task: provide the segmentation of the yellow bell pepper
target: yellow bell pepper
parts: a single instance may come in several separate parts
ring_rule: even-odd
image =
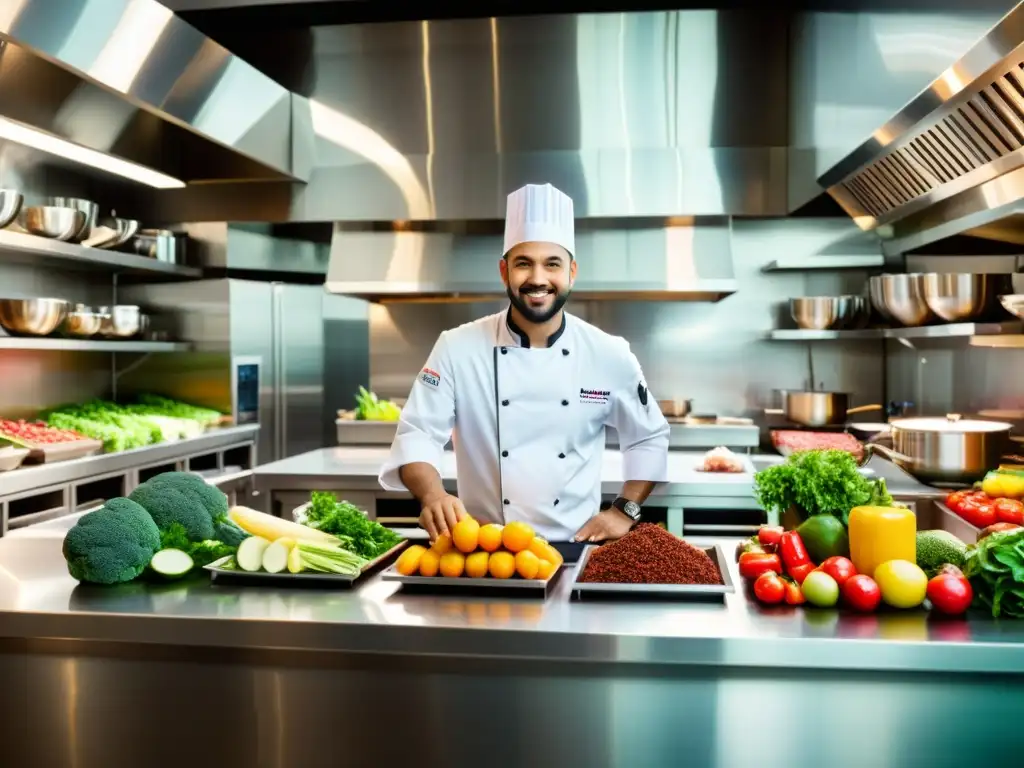
[[[854,508],[850,513],[848,530],[851,558],[858,572],[873,576],[878,565],[891,560],[906,560],[916,564],[916,515],[907,508],[863,506]]]
[[[1024,497],[1024,473],[1009,471],[996,470],[988,473],[982,482],[982,490],[992,498],[1005,498],[1018,499]]]

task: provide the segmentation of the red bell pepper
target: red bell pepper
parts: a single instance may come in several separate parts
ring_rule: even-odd
[[[748,552],[741,555],[739,561],[739,570],[742,577],[748,580],[754,580],[763,573],[770,571],[781,574],[783,570],[781,560],[777,554]]]
[[[757,538],[760,544],[764,546],[777,546],[784,532],[783,526],[771,526],[763,525],[758,530]]]
[[[780,540],[779,551],[783,563],[787,570],[793,568],[812,562],[799,534],[795,531],[788,531],[783,534]]]

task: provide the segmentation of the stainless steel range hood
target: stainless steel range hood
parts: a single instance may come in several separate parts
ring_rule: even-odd
[[[863,229],[878,231],[886,253],[893,256],[956,235],[968,235],[1024,245],[1024,2],[1014,7],[978,43],[853,152],[818,180]]]
[[[299,176],[293,166],[293,94],[152,0],[62,0],[58,3],[9,0],[0,4],[0,118],[16,132],[31,128],[186,182],[201,180],[292,180]]]
[[[674,218],[639,227],[635,222],[625,229],[621,221],[582,220],[577,223],[576,242],[580,269],[573,296],[585,299],[667,301],[717,301],[737,290],[731,255],[731,227],[729,217]],[[343,224],[335,224],[326,287],[331,292],[382,302],[476,301],[504,297],[505,291],[497,272],[502,245],[502,235],[481,230],[500,227],[498,222],[489,227],[477,225],[468,232],[465,224],[457,225],[460,231],[412,231],[405,225],[392,225],[391,231],[355,231]]]

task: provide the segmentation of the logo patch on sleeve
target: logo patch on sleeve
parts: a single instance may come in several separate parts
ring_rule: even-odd
[[[427,367],[424,367],[419,375],[420,382],[426,385],[436,389],[439,387],[441,379],[441,375],[437,372]]]
[[[648,390],[646,386],[645,382],[641,381],[638,385],[637,390],[638,397],[642,405],[646,407],[648,404]]]

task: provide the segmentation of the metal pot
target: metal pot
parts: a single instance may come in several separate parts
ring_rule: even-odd
[[[872,450],[888,458],[899,467],[921,481],[930,484],[970,484],[982,478],[991,469],[998,465],[1003,455],[1009,452],[1009,435],[1012,425],[1006,422],[961,419],[956,413],[942,418],[916,418],[896,419],[891,422],[892,448],[871,444]]]
[[[785,391],[783,414],[788,421],[805,426],[814,427],[845,424],[848,414],[879,410],[883,410],[883,406],[879,404],[866,405],[853,408],[848,407],[850,396],[846,393],[815,391]]]

